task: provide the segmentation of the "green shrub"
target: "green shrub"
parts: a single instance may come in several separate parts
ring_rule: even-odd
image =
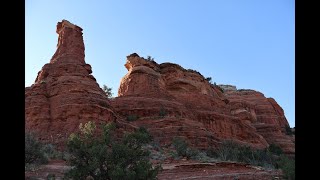
[[[163,150],[159,141],[155,140],[154,139],[151,143],[151,146],[157,151],[163,151]]]
[[[291,130],[290,126],[287,125],[285,126],[286,134],[291,136],[291,135],[295,134],[292,132],[292,128]]]
[[[197,160],[201,162],[216,162],[216,159],[209,157],[206,152],[202,151],[198,151],[196,155],[192,157],[192,159]]]
[[[238,158],[234,158],[231,160],[253,164],[256,164],[260,155],[263,156],[261,152],[255,151],[254,151],[248,146],[236,146],[237,150],[236,154],[237,153],[238,153],[236,157]]]
[[[248,146],[244,146],[236,143],[233,141],[227,140],[222,142],[222,144],[218,147],[213,149],[209,149],[208,153],[209,157],[213,157],[219,159],[223,161],[233,161],[249,163],[249,164],[262,166],[267,167],[274,167],[275,159],[273,158],[273,154],[267,149],[257,150],[259,149],[252,149],[252,148]]]
[[[167,114],[166,110],[162,107],[161,108],[159,112],[159,116],[162,118],[164,118]]]
[[[166,157],[164,153],[164,151],[161,147],[159,143],[155,141],[152,141],[152,142],[148,144],[143,146],[144,149],[152,150],[150,151],[150,155],[149,157],[154,160],[158,160],[162,161],[166,159]]]
[[[268,148],[268,149],[272,154],[279,155],[283,154],[283,151],[280,147],[280,146],[274,144],[270,144]]]
[[[157,174],[161,167],[160,166],[152,167],[152,164],[148,161],[149,152],[141,148],[143,144],[150,142],[151,138],[145,128],[140,128],[133,133],[127,133],[122,137],[117,139],[114,133],[115,125],[113,122],[106,125],[102,125],[102,131],[101,135],[94,135],[96,128],[95,123],[88,122],[84,127],[80,126],[80,132],[71,134],[67,143],[68,152],[70,153],[70,159],[68,162],[73,168],[65,174],[65,177],[75,179],[85,179],[90,176],[94,179],[155,179]]]
[[[225,140],[227,141],[223,141],[222,143],[219,147],[215,148],[210,148],[207,152],[207,154],[211,157],[219,158],[219,159],[224,161],[228,160],[232,160],[237,159],[236,157],[238,153],[237,154],[238,149],[236,148],[238,148],[237,143],[236,145],[233,141]]]
[[[251,92],[255,90],[250,89],[239,89],[236,91],[243,92],[248,91]]]
[[[282,149],[278,146],[274,144],[270,144],[269,148],[261,149],[254,149],[248,146],[239,145],[233,141],[228,140],[223,142],[220,146],[216,148],[212,148],[208,149],[207,153],[209,157],[214,157],[221,160],[226,161],[232,161],[243,162],[268,168],[273,168],[277,167],[283,170],[285,177],[291,179],[295,179],[295,160],[291,159],[284,155]]]
[[[174,157],[174,160],[178,160],[182,157],[178,155],[177,151],[169,151],[169,157],[170,155],[173,159]]]
[[[290,180],[294,180],[295,178],[295,160],[287,157],[287,156],[282,154],[281,156],[280,154],[280,158],[278,162],[279,168],[282,169],[283,172],[285,177],[286,178]]]
[[[112,89],[111,87],[110,89],[107,85],[103,85],[103,89],[102,87],[103,90],[106,94],[108,98],[111,98],[113,96]]]
[[[53,174],[49,173],[47,176],[47,180],[55,180],[56,179],[55,174]]]
[[[44,144],[43,148],[43,152],[44,152],[47,159],[61,159],[66,160],[68,159],[70,155],[66,152],[56,150],[56,147],[54,145],[50,144]]]
[[[247,156],[248,161],[243,161],[241,162],[246,162],[250,164],[255,165],[262,166],[268,168],[274,168],[275,164],[275,159],[272,153],[266,149],[254,149],[250,148],[252,153],[251,158],[249,157],[251,156]]]
[[[211,79],[212,81],[212,77],[206,77],[208,78],[204,78],[211,84],[212,84]]]
[[[43,149],[44,153],[48,156],[50,156],[50,158],[55,157],[56,149],[55,151],[55,146],[51,144],[43,144]]]
[[[195,70],[191,69],[187,69],[186,71],[189,72],[196,73],[203,77],[203,75],[199,72]],[[182,69],[184,69],[183,67]]]
[[[197,159],[198,161],[198,156],[200,152],[199,151],[199,150],[195,148],[189,148],[191,147],[187,148],[186,153],[186,157],[192,159]]]
[[[127,117],[127,121],[134,121],[138,119],[139,117],[136,115],[128,115]]]
[[[25,171],[36,171],[41,168],[40,167],[39,165],[41,164],[37,164],[31,163],[31,164],[27,163],[26,165],[25,163]]]
[[[44,149],[44,145],[36,139],[36,138],[33,133],[27,132],[25,134],[25,165],[28,164],[33,164],[31,163],[40,164],[47,163],[48,159],[47,160],[46,155]]]
[[[181,138],[175,137],[172,142],[173,145],[176,150],[176,151],[178,155],[183,157],[187,157],[187,153],[188,145],[185,141],[185,140]]]
[[[216,150],[214,147],[211,146],[205,151],[208,156],[211,157],[217,157]]]
[[[186,157],[190,159],[196,159],[196,158],[199,153],[199,151],[197,149],[188,147],[188,145],[184,139],[177,137],[175,137],[172,142],[172,144],[176,150],[178,156]]]
[[[152,56],[147,56],[147,59],[146,60],[150,61],[154,61],[154,58],[150,57]]]

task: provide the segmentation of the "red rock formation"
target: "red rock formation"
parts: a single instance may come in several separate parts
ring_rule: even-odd
[[[41,71],[39,72],[34,84],[32,86],[25,89],[25,121],[26,129],[34,131],[41,135],[41,139],[54,143],[62,142],[72,132],[77,130],[80,123],[90,121],[113,121],[117,118],[112,110],[110,104],[106,95],[96,82],[95,78],[91,75],[92,71],[90,65],[85,63],[84,46],[81,28],[65,20],[57,24],[57,32],[59,35],[57,50],[49,63],[44,65]]]
[[[230,91],[226,91],[225,94],[228,98],[230,102],[231,106],[231,113],[236,116],[244,120],[249,118],[246,117],[251,117],[251,125],[255,127],[258,133],[264,137],[269,144],[273,143],[280,146],[286,153],[290,154],[294,154],[295,151],[294,138],[286,135],[285,127],[289,125],[282,109],[273,98],[266,98],[262,93],[252,90],[234,90]]]
[[[213,146],[225,139],[232,139],[240,143],[259,148],[263,148],[269,146],[267,140],[258,132],[256,126],[252,123],[257,121],[255,103],[245,102],[245,108],[252,108],[248,111],[244,111],[242,102],[230,102],[229,97],[222,93],[219,87],[211,85],[200,73],[192,70],[187,70],[178,65],[170,63],[157,64],[156,62],[147,60],[134,53],[128,56],[125,66],[128,70],[128,72],[121,81],[118,97],[111,101],[111,103],[117,113],[124,117],[135,115],[140,117],[131,123],[137,126],[146,126],[153,135],[161,144],[169,144],[174,137],[182,137],[189,141],[192,145],[201,148],[206,148],[209,146]],[[259,120],[263,119],[261,112],[266,111],[265,116],[269,110],[264,108],[262,103],[260,110],[258,107]],[[281,113],[281,109],[274,101],[273,105],[278,113]],[[285,119],[280,119],[279,123],[283,124]],[[165,112],[165,116],[160,116],[161,111]],[[270,105],[269,100],[265,99]]]
[[[229,139],[258,148],[263,148],[272,143],[278,144],[288,153],[294,153],[294,138],[285,135],[285,128],[288,124],[281,107],[271,98],[266,98],[261,92],[236,90],[236,86],[216,86],[209,83],[199,72],[192,70],[187,70],[176,64],[168,63],[157,64],[156,62],[144,59],[135,53],[128,56],[125,66],[129,72],[122,78],[118,93],[119,97],[109,100],[92,75],[91,65],[85,63],[84,56],[84,46],[81,28],[64,20],[57,25],[57,32],[59,36],[57,50],[49,63],[44,65],[32,86],[25,89],[25,115],[26,129],[38,132],[43,140],[61,144],[71,132],[78,130],[79,123],[95,120],[98,124],[102,121],[116,121],[121,130],[131,130],[139,126],[145,126],[154,137],[158,141],[163,145],[170,144],[174,137],[181,137],[186,139],[191,145],[202,149],[217,145],[224,140]],[[134,120],[133,115],[139,117]],[[222,92],[224,87],[226,91]]]

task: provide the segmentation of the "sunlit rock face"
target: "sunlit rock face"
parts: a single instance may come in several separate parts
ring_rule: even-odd
[[[106,122],[113,121],[117,118],[112,110],[108,99],[104,91],[100,88],[92,74],[91,66],[85,63],[85,57],[84,50],[85,50],[81,28],[65,20],[57,24],[58,42],[57,49],[49,63],[44,65],[32,86],[25,89],[25,121],[26,129],[33,131],[40,135],[41,139],[55,144],[63,144],[65,139],[73,132],[77,130],[80,123],[89,121]]]
[[[181,137],[186,139],[194,146],[200,148],[206,148],[210,146],[214,146],[227,139],[231,139],[240,143],[258,148],[263,148],[272,143],[279,145],[288,153],[294,153],[294,145],[292,140],[289,136],[285,135],[284,128],[288,123],[281,108],[273,99],[264,97],[263,94],[255,91],[237,91],[236,87],[231,85],[222,85],[218,86],[210,84],[199,72],[192,70],[187,70],[177,64],[167,63],[158,64],[154,61],[145,59],[134,53],[127,57],[125,66],[129,72],[122,78],[118,92],[118,97],[110,102],[117,113],[125,118],[134,115],[140,117],[131,123],[137,126],[146,126],[161,144],[169,144],[174,137]],[[166,115],[161,117],[161,113]]]
[[[266,98],[262,93],[252,90],[237,90],[235,91],[227,91],[225,94],[228,98],[232,107],[231,112],[233,114],[241,119],[245,119],[247,115],[248,116],[252,116],[250,124],[255,127],[258,133],[264,137],[269,144],[275,144],[280,146],[286,153],[290,154],[294,154],[295,150],[294,137],[286,135],[285,127],[289,125],[283,110],[273,98]]]
[[[58,42],[57,49],[49,63],[44,65],[32,86],[25,88],[25,119],[26,129],[37,133],[43,141],[59,145],[63,145],[70,133],[78,130],[79,124],[94,120],[98,125],[102,122],[116,122],[121,132],[130,131],[141,126],[146,127],[153,136],[155,141],[163,145],[171,144],[173,138],[178,137],[184,138],[191,146],[203,149],[219,145],[222,141],[231,139],[239,143],[257,148],[264,148],[273,143],[279,145],[287,154],[294,154],[294,136],[287,136],[284,129],[288,124],[283,110],[274,99],[265,97],[262,93],[252,90],[239,90],[233,85],[213,85],[197,71],[183,68],[179,65],[171,63],[165,63],[159,64],[152,60],[141,57],[135,53],[127,56],[125,67],[129,72],[121,79],[117,97],[109,100],[92,75],[91,65],[85,63],[85,50],[81,28],[65,20],[57,24]]]

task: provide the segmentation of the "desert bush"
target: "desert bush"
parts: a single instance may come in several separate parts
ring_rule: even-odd
[[[113,96],[112,89],[111,87],[110,89],[107,85],[103,85],[103,89],[102,87],[103,90],[106,94],[108,98],[111,98]]]
[[[273,168],[275,164],[276,160],[274,157],[274,152],[278,153],[279,151],[276,146],[273,145],[271,146],[272,150],[267,149],[254,149],[248,146],[244,146],[236,143],[235,142],[230,140],[227,140],[222,142],[220,146],[216,148],[212,148],[207,151],[209,156],[209,157],[213,157],[219,159],[223,161],[234,161],[248,163],[253,165],[257,165],[270,168]]]
[[[172,142],[173,145],[176,150],[176,151],[178,155],[183,157],[187,157],[187,153],[188,145],[185,140],[181,138],[175,137]]]
[[[149,157],[154,160],[158,160],[162,161],[166,159],[166,158],[165,154],[161,151],[151,151],[150,156]]]
[[[213,157],[219,158],[219,159],[224,161],[229,160],[234,160],[238,159],[239,149],[239,145],[233,142],[233,141],[225,140],[227,141],[223,141],[222,144],[218,147],[214,149],[211,149],[211,152],[209,153],[208,154]]]
[[[274,144],[270,144],[268,148],[268,149],[271,153],[279,156],[279,155],[283,154],[283,151],[280,147],[280,146]]]
[[[154,58],[150,57],[152,56],[147,56],[147,59],[146,60],[150,61],[154,61]]]
[[[49,173],[47,176],[47,180],[55,180],[56,179],[55,174],[53,174]]]
[[[48,159],[57,159],[68,160],[69,156],[71,156],[67,153],[69,152],[63,151],[58,151],[55,146],[56,145],[48,144],[44,144],[43,149],[44,154],[45,152],[45,157]]]
[[[284,174],[284,177],[290,180],[294,180],[295,178],[295,160],[286,156],[287,155],[282,154],[281,156],[280,154],[279,162],[278,160],[277,165],[278,163],[280,170],[281,168]]]
[[[176,150],[178,156],[187,157],[189,159],[196,159],[199,152],[198,150],[194,148],[190,148],[185,140],[181,138],[177,137],[175,137],[172,142],[172,144]]]
[[[217,157],[216,150],[214,147],[210,146],[209,146],[207,150],[205,151],[208,156],[211,157],[215,157],[216,158]]]
[[[161,108],[159,112],[159,116],[162,118],[164,118],[167,114],[166,110],[162,107]]]
[[[153,140],[150,144],[153,148],[154,149],[157,151],[163,151],[163,150],[159,141],[157,140]]]
[[[34,163],[36,164],[40,164],[47,163],[48,159],[47,160],[46,156],[44,149],[44,145],[41,142],[37,140],[34,134],[30,132],[26,132],[25,135],[25,165]]]
[[[191,69],[186,69],[187,72],[191,72],[196,73],[203,77],[203,75],[199,72],[195,70]]]
[[[43,149],[44,152],[46,157],[49,159],[63,159],[64,154],[65,153],[57,150],[56,151],[56,147],[54,145],[50,144],[44,144]]]
[[[134,121],[138,119],[139,117],[136,115],[128,115],[127,117],[127,121]]]
[[[169,157],[170,155],[173,159],[174,157],[174,160],[178,160],[182,157],[178,155],[177,151],[169,151]]]
[[[200,161],[201,162],[215,162],[216,160],[212,158],[209,157],[206,153],[207,152],[196,150],[198,151],[194,151],[196,152],[191,158],[191,159]]]
[[[212,84],[211,79],[212,81],[212,77],[206,77],[208,78],[204,78],[211,84]]]
[[[255,90],[249,89],[239,89],[236,91],[242,92],[247,91],[251,91],[251,92]]]
[[[276,159],[272,153],[266,149],[251,149],[252,153],[252,158],[248,157],[246,158],[250,161],[247,161],[249,164],[261,166],[267,168],[275,168],[275,165]]]
[[[152,164],[148,161],[149,152],[142,149],[142,145],[151,141],[151,137],[145,128],[140,128],[136,131],[132,133],[128,133],[117,139],[114,133],[115,124],[113,123],[102,125],[102,131],[100,135],[98,134],[94,135],[96,131],[96,127],[93,122],[89,122],[84,125],[84,127],[80,126],[80,132],[71,134],[67,143],[68,152],[70,153],[70,159],[68,162],[73,168],[65,174],[65,178],[80,179],[84,179],[91,176],[94,179],[155,179],[157,174],[161,167],[160,166],[152,167]]]
[[[293,130],[289,127],[291,126],[286,125],[288,126],[285,126],[286,134],[291,136],[291,135],[295,134],[291,131]]]
[[[203,162],[212,162],[216,161],[216,160],[208,156],[206,152],[198,150],[198,149],[191,147],[189,147],[187,143],[184,139],[177,137],[175,137],[172,142],[172,144],[176,151],[174,151],[170,152],[170,154],[174,159],[178,159],[182,157],[186,157],[188,159],[197,160]]]

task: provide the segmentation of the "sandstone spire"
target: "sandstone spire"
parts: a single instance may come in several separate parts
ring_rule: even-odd
[[[63,145],[64,141],[70,133],[78,129],[79,124],[90,121],[102,122],[114,121],[116,117],[112,110],[107,97],[103,90],[99,86],[92,74],[91,66],[84,61],[84,46],[81,28],[65,20],[57,24],[57,32],[59,35],[57,49],[49,63],[45,64],[39,72],[35,82],[32,86],[25,89],[25,119],[26,129],[39,133],[44,140],[54,144]]]
[[[51,60],[51,64],[52,63],[58,60],[59,58],[68,56],[73,58],[73,60],[76,60],[82,63],[84,63],[84,55],[85,57],[84,50],[85,50],[84,45],[82,33],[82,29],[78,26],[73,24],[66,20],[62,20],[62,22],[58,22],[56,31],[59,35],[58,40],[57,49]]]

